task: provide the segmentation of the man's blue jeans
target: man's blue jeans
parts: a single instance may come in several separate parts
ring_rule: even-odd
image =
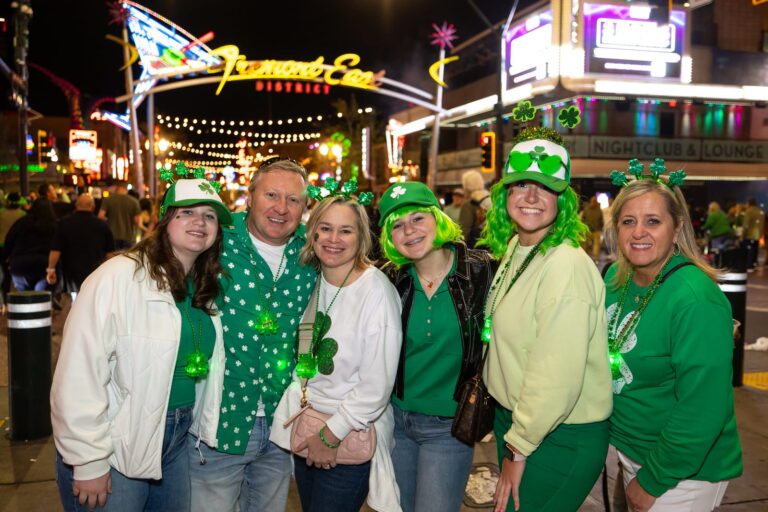
[[[190,504],[189,459],[187,455],[186,442],[187,432],[191,424],[192,406],[167,411],[162,453],[162,479],[158,480],[128,478],[113,468],[111,471],[112,493],[107,496],[106,506],[102,510],[106,512],[166,512],[171,511],[188,512]],[[73,496],[72,492],[74,480],[72,466],[65,464],[57,451],[56,457],[57,471],[57,482],[62,503],[65,512],[84,512],[89,510],[87,506],[79,505],[78,498]]]
[[[397,483],[400,489],[402,512],[459,512],[473,459],[473,448],[457,440],[451,433],[452,418],[426,415],[414,412],[403,411],[393,403],[395,425],[394,432],[395,446],[392,457]]]
[[[191,434],[188,435],[188,451],[192,489],[192,512],[233,512],[239,500],[240,512],[260,512],[285,510],[292,467],[289,453],[269,441],[270,430],[265,417],[257,417],[253,426],[246,451],[243,455],[223,453],[210,448]]]

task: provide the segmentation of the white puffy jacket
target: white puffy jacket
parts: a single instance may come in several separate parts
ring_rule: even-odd
[[[161,479],[162,448],[167,408],[180,339],[181,317],[170,292],[161,292],[143,269],[136,271],[136,262],[125,256],[116,256],[103,264],[85,280],[65,324],[62,345],[51,389],[51,413],[55,445],[65,462],[74,466],[74,478],[80,480],[92,479],[107,473],[111,466],[129,478]],[[216,333],[215,347],[208,377],[197,384],[196,399],[200,398],[208,381],[222,381],[224,353],[221,322],[218,314],[212,318]]]

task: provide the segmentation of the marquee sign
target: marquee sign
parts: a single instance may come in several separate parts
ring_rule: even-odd
[[[541,12],[529,16],[522,22],[509,28],[505,36],[505,40],[508,65],[507,84],[507,89],[523,84],[547,78],[553,70],[550,70],[550,61],[553,33],[553,13],[550,8]]]
[[[646,6],[603,4],[584,2],[583,7],[583,23],[586,66],[586,73],[615,74],[680,79],[685,38],[686,13],[681,10],[671,10],[670,15],[670,24],[660,25],[649,19],[650,9]]]
[[[228,81],[247,80],[279,79],[292,80],[323,81],[329,85],[338,85],[366,89],[378,89],[378,78],[383,77],[384,71],[377,73],[351,68],[360,62],[360,58],[357,54],[349,53],[341,55],[334,60],[332,65],[325,64],[322,56],[310,62],[295,61],[261,60],[248,61],[235,45],[226,45],[212,51],[212,55],[220,57],[225,61],[221,81],[216,92],[217,96]],[[217,69],[212,69],[208,72],[215,73]]]

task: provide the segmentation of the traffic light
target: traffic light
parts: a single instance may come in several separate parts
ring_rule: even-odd
[[[495,167],[495,141],[496,134],[493,132],[483,132],[480,137],[481,157],[481,166],[484,171],[494,171]]]

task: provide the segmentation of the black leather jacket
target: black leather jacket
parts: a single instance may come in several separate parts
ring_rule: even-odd
[[[480,337],[484,319],[484,309],[485,299],[492,283],[498,264],[487,252],[467,248],[463,242],[454,243],[456,250],[456,271],[447,278],[449,291],[454,305],[461,329],[461,338],[463,355],[459,378],[454,395],[455,400],[461,383],[478,373],[482,355],[482,342]],[[403,340],[393,394],[402,400],[404,396],[404,371],[407,338],[406,337],[408,322],[413,301],[414,285],[412,276],[402,267],[397,271],[392,264],[388,264],[382,269],[397,289],[402,301],[402,324]]]

